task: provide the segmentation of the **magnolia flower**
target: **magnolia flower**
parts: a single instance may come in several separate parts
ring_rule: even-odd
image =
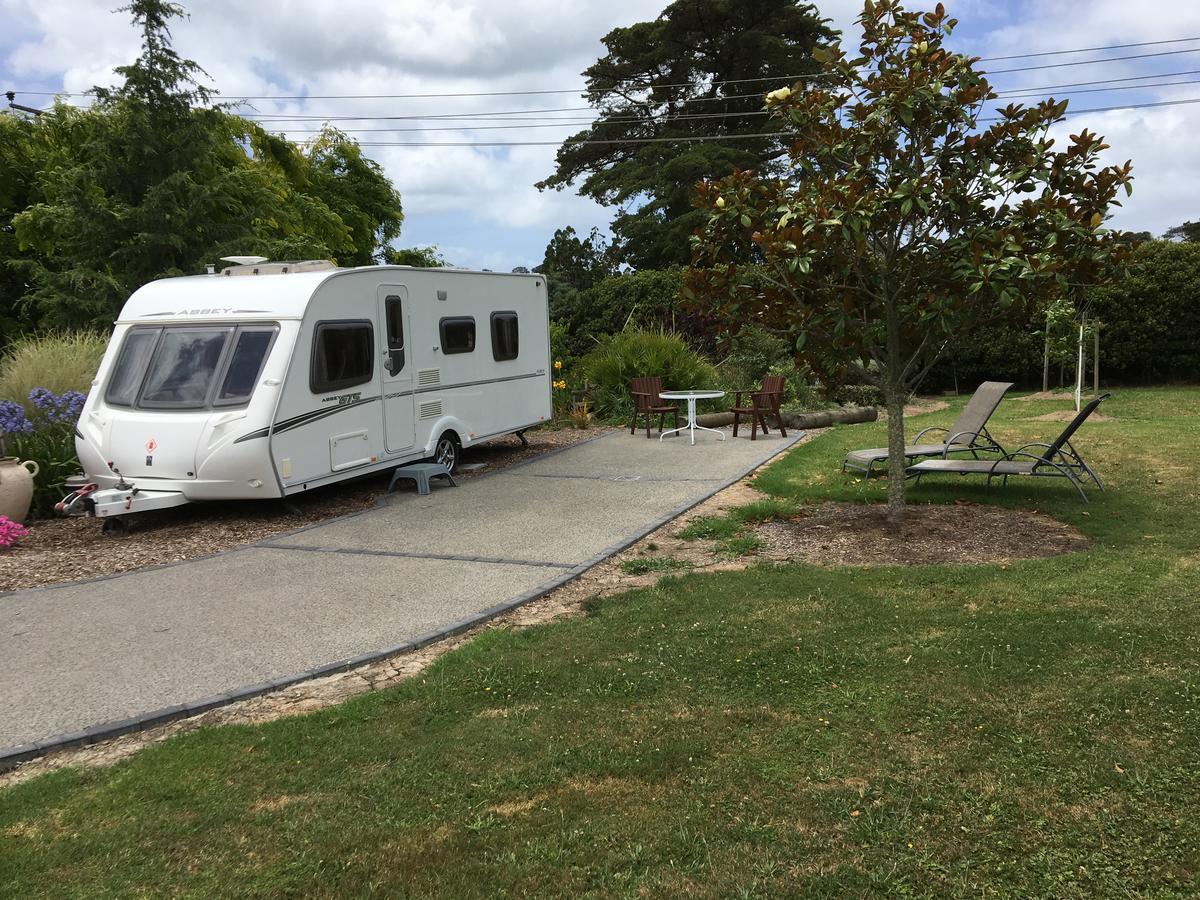
[[[725,206],[725,201],[723,197],[718,197],[715,202],[716,208],[723,209]]]
[[[790,88],[785,86],[771,92],[766,95],[766,101],[768,104],[786,101],[790,97],[792,92]]]

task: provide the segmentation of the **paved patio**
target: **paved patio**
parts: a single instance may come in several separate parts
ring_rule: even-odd
[[[800,435],[719,440],[713,435],[662,441],[618,432],[451,488],[436,487],[428,497],[401,492],[380,508],[314,526],[212,557],[98,581],[0,595],[0,748],[88,740],[103,733],[139,727],[149,716],[179,716],[360,658],[427,641],[535,596],[590,567],[792,445]]]

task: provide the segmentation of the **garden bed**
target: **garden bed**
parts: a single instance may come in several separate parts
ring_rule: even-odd
[[[359,480],[318,489],[280,501],[231,501],[191,505],[138,514],[129,533],[120,537],[101,534],[101,523],[93,518],[48,519],[29,522],[29,534],[15,548],[0,552],[0,592],[105,576],[204,556],[264,539],[314,523],[371,508],[389,484],[390,472]],[[516,437],[506,436],[465,449],[457,478],[467,478],[506,467],[602,434],[604,430],[536,430],[526,434],[530,446],[522,447]]]
[[[1091,542],[1069,525],[1037,512],[958,501],[952,504],[909,506],[902,524],[888,523],[885,506],[876,504],[828,503],[804,508],[794,516],[759,523],[754,529],[763,556],[776,561],[803,562],[818,565],[870,566],[880,565],[983,564],[1051,556],[1085,550]]]

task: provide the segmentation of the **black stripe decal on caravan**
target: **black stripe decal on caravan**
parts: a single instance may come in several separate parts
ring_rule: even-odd
[[[437,385],[419,388],[412,393],[418,394],[436,392],[442,392],[462,388],[505,382],[533,378],[546,377],[544,372],[489,379],[457,384],[445,385]]]
[[[314,410],[275,424],[269,428],[260,429],[236,439],[235,443],[266,437],[272,432],[279,433],[362,404],[373,402],[379,398],[373,397],[329,409]],[[440,392],[469,387],[520,380],[545,377],[545,373],[529,373],[521,375],[511,376],[450,385],[439,385],[413,390],[399,392],[386,395],[385,399],[391,399],[423,393]]]
[[[324,409],[313,410],[247,434],[235,440],[234,443],[267,437],[271,433],[279,433],[366,404],[376,402],[379,397],[373,397]]]
[[[385,395],[385,399],[392,399],[419,394],[443,392],[462,388],[534,378],[544,378],[546,373],[529,373],[527,374],[455,384],[441,384],[393,393]]]

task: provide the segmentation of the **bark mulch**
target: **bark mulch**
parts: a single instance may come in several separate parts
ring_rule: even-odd
[[[771,560],[803,562],[823,566],[857,566],[997,563],[1020,559],[1044,557],[1085,550],[1090,540],[1068,525],[1039,513],[959,501],[948,505],[909,506],[902,524],[889,524],[883,505],[828,503],[808,508],[792,518],[763,522],[754,529],[762,544],[760,555]]]

